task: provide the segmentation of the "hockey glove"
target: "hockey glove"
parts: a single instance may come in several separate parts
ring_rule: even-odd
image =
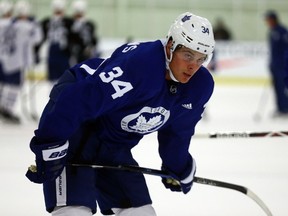
[[[64,143],[65,142],[58,142],[46,144],[37,145],[34,136],[30,143],[30,148],[34,153],[36,157],[36,166],[30,166],[25,176],[31,181],[35,183],[43,183],[47,181],[54,180],[60,175],[64,168],[66,162],[66,158],[68,147],[68,142]]]
[[[163,166],[162,165],[162,170],[168,173],[171,177],[172,178],[162,178],[162,182],[166,188],[172,190],[170,191],[175,191],[179,192],[181,191],[185,194],[186,194],[190,191],[193,184],[193,180],[195,175],[196,169],[196,167],[194,159],[192,161],[192,168],[190,172],[188,172],[188,176],[184,178],[182,178],[176,175],[172,172]]]

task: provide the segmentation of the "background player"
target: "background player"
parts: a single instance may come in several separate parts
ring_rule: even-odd
[[[268,11],[265,16],[265,20],[268,27],[270,31],[268,36],[269,42],[270,56],[269,63],[269,67],[271,75],[272,83],[275,94],[276,102],[276,110],[273,116],[276,117],[281,117],[288,116],[288,90],[285,86],[285,52],[288,52],[288,32],[286,28],[281,24],[276,12],[272,11]]]
[[[179,16],[170,28],[166,40],[159,40],[147,42],[126,44],[116,49],[110,58],[104,60],[98,58],[90,59],[77,65],[66,71],[51,91],[50,99],[42,114],[38,128],[30,143],[31,150],[35,153],[37,169],[29,169],[25,175],[34,183],[44,183],[44,194],[47,211],[55,215],[90,215],[96,212],[96,200],[102,213],[106,214],[147,216],[156,215],[143,174],[139,173],[99,170],[69,166],[69,163],[93,163],[109,165],[117,165],[121,164],[138,165],[131,152],[132,148],[137,145],[144,135],[158,131],[159,153],[162,160],[162,169],[167,171],[175,180],[163,178],[162,181],[165,187],[173,191],[181,191],[185,194],[189,192],[191,188],[196,169],[195,161],[189,152],[190,141],[194,133],[196,124],[200,120],[206,104],[212,95],[214,83],[211,73],[201,65],[211,56],[215,44],[212,27],[208,20],[187,12]]]
[[[69,44],[71,43],[72,31],[71,33],[72,19],[65,15],[66,5],[66,0],[54,0],[51,2],[52,12],[52,16],[44,19],[41,23],[44,37],[41,43],[37,46],[36,51],[39,57],[39,52],[44,42],[48,42],[47,64],[48,70],[48,77],[47,77],[50,82],[54,84],[63,73],[67,69],[70,67],[70,62],[71,52],[69,48]]]
[[[1,52],[0,61],[0,87],[0,114],[4,122],[20,124],[20,117],[14,113],[16,103],[24,82],[25,70],[32,66],[34,62],[34,46],[40,42],[42,36],[40,27],[35,20],[30,17],[30,5],[25,1],[19,1],[15,6],[15,19],[12,15],[13,9],[13,5],[7,1],[3,1],[0,6],[2,15],[0,22],[0,54]]]
[[[86,14],[87,6],[87,2],[84,0],[75,0],[72,4],[73,17],[73,22],[72,29],[73,37],[72,42],[69,46],[71,47],[72,56],[72,60],[71,62],[75,64],[83,61],[89,58],[94,57],[95,57],[97,52],[96,47],[98,42],[98,38],[96,36],[96,29],[95,24],[91,21],[87,19]]]

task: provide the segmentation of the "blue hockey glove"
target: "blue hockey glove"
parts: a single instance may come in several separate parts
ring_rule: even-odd
[[[43,183],[47,181],[54,180],[60,175],[64,168],[66,162],[66,158],[68,147],[68,142],[58,142],[46,144],[37,145],[34,136],[30,143],[30,148],[34,153],[36,157],[36,166],[30,166],[25,176],[31,181],[35,183]]]
[[[194,159],[192,161],[192,165],[191,167],[189,166],[191,168],[186,177],[182,178],[178,176],[174,173],[172,172],[168,169],[163,166],[162,165],[162,170],[168,173],[171,177],[172,178],[162,178],[162,182],[166,188],[172,190],[170,191],[175,191],[179,192],[181,191],[185,194],[187,194],[191,189],[193,184],[193,180],[195,175],[196,169],[196,165]]]

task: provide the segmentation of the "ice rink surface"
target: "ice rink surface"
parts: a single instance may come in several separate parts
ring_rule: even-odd
[[[224,139],[192,138],[190,151],[196,160],[197,164],[197,176],[238,184],[247,187],[260,197],[272,212],[274,216],[287,216],[288,212],[287,200],[288,196],[288,137],[275,138],[230,138]],[[18,112],[22,115],[23,121],[22,125],[16,126],[0,123],[0,147],[1,151],[0,164],[1,177],[0,182],[1,216],[40,216],[49,215],[45,211],[41,185],[33,184],[24,176],[28,166],[33,163],[34,156],[29,149],[29,143],[37,124],[24,116],[19,102]],[[220,85],[216,84],[214,94],[207,108],[206,117],[197,126],[196,133],[243,131],[273,131],[288,130],[287,119],[271,119],[270,116],[274,109],[274,100],[270,87],[256,86],[243,86]],[[159,177],[145,175],[151,194],[154,208],[159,216],[264,216],[265,214],[259,206],[247,196],[236,191],[212,186],[202,185],[195,183],[190,193],[186,195],[171,192],[164,188]],[[157,151],[156,133],[145,137],[138,146],[133,149],[133,153],[141,166],[159,169],[161,164]],[[47,100],[49,85],[43,81],[36,85],[36,98],[37,112],[40,114],[43,107]],[[257,114],[259,121],[254,121]],[[97,215],[101,215],[98,211]]]

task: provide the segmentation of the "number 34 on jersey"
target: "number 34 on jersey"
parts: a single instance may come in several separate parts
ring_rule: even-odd
[[[107,72],[101,72],[99,75],[100,79],[105,83],[110,83],[113,87],[115,91],[115,93],[110,96],[114,99],[115,99],[123,96],[124,94],[133,89],[133,87],[131,83],[129,82],[119,80],[123,74],[124,73],[122,69],[119,67],[114,67],[111,71]],[[82,64],[80,67],[82,68],[88,73],[92,75],[96,70],[91,68],[87,65],[86,64]]]

